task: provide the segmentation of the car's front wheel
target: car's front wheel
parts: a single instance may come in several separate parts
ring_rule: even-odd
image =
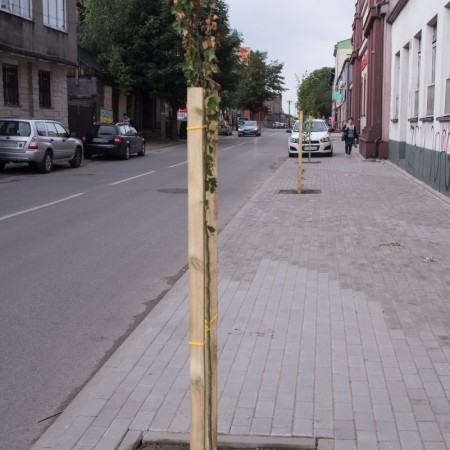
[[[146,151],[145,146],[145,142],[146,141],[142,142],[141,149],[138,153],[138,156],[144,156]]]
[[[52,169],[53,163],[53,159],[52,154],[50,151],[46,151],[43,159],[39,166],[39,172],[44,174],[49,173]]]
[[[69,162],[70,166],[73,168],[78,168],[81,166],[82,158],[82,152],[80,148],[77,148],[73,157]]]
[[[4,162],[0,162],[0,171],[4,170],[4,169],[6,165],[6,163]]]

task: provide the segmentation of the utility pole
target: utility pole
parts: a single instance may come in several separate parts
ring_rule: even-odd
[[[288,100],[289,110],[288,125],[289,125],[288,127],[290,130],[291,126],[291,120],[290,107],[292,102],[293,102],[292,100]]]

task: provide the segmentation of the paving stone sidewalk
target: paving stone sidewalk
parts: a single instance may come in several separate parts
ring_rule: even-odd
[[[219,433],[234,435],[309,436],[334,438],[335,450],[438,450],[450,448],[450,203],[388,163],[363,161],[358,155],[346,159],[340,140],[335,142],[334,158],[320,158],[319,164],[305,164],[305,188],[322,190],[321,194],[278,194],[279,189],[296,189],[296,159],[287,159],[220,234],[219,409]],[[32,449],[115,450],[139,439],[143,431],[187,433],[189,422],[187,325],[188,321],[187,274],[173,288],[41,438]]]

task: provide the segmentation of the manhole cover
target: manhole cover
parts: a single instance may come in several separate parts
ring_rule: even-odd
[[[170,188],[168,189],[158,189],[157,191],[161,193],[176,194],[187,194],[188,192],[189,191],[185,188]]]
[[[301,189],[303,190],[299,193],[302,194],[320,194],[322,191],[319,189]],[[295,189],[282,189],[277,192],[279,194],[299,194],[297,190]]]

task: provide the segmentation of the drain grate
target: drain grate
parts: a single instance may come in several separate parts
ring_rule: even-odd
[[[334,439],[319,438],[304,436],[283,437],[267,436],[259,436],[255,435],[249,436],[245,435],[218,435],[218,446],[219,450],[250,449],[257,450],[261,449],[272,450],[279,450],[283,449],[288,450],[330,450],[334,449]],[[144,434],[141,449],[176,450],[189,450],[189,435],[182,433],[159,432],[149,431]]]
[[[303,190],[299,193],[302,194],[319,194],[323,192],[319,189],[301,189]],[[277,194],[299,194],[297,190],[295,189],[281,189],[277,191]]]

